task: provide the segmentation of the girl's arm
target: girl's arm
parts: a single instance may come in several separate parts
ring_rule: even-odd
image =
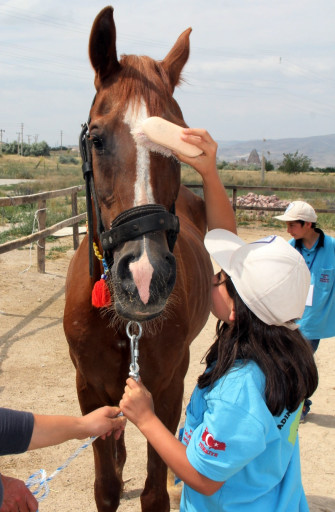
[[[137,382],[129,377],[122,400],[120,402],[120,408],[130,421],[135,424],[163,460],[170,468],[177,475],[189,486],[198,492],[205,495],[212,495],[222,486],[223,482],[214,481],[199,473],[189,462],[186,453],[186,447],[180,442],[175,437],[163,424],[155,414],[151,395],[141,382]]]
[[[94,411],[82,417],[62,416],[34,415],[34,425],[31,440],[27,450],[31,450],[48,446],[59,444],[71,439],[83,439],[90,436],[100,436],[104,439],[113,432],[116,439],[118,439],[125,427],[126,419],[123,417],[116,417],[120,410],[116,407],[105,406]]]
[[[236,224],[234,212],[225,189],[218,174],[216,163],[217,144],[212,138],[206,130],[200,129],[188,128],[183,130],[182,140],[195,145],[204,152],[199,156],[193,158],[178,154],[177,156],[181,161],[190,165],[202,176],[208,228],[210,230],[216,228],[225,229],[236,233]]]

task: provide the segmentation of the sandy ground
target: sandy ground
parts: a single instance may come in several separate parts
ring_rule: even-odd
[[[72,250],[58,260],[47,260],[45,275],[36,272],[36,250],[31,253],[28,248],[0,255],[0,394],[2,406],[34,411],[39,413],[80,414],[75,387],[75,373],[68,354],[68,349],[62,326],[65,277]],[[311,512],[326,512],[335,511],[335,465],[334,461],[335,443],[335,338],[322,341],[316,356],[320,377],[320,384],[313,398],[313,406],[307,422],[301,425],[299,431],[301,451],[303,481]],[[40,512],[55,512],[60,510],[90,512],[96,511],[93,495],[93,482],[94,476],[92,451],[90,447],[81,452],[71,463],[52,480],[50,494],[40,505]],[[0,472],[26,480],[30,474],[43,467],[49,475],[83,444],[79,441],[71,441],[59,446],[15,456],[1,457]],[[124,495],[119,508],[120,512],[140,511],[139,497],[145,477],[146,449],[144,440],[132,425],[128,423],[126,434],[128,456],[124,476],[126,482]],[[193,343],[191,349],[191,361],[186,380],[184,403],[185,407],[200,371],[199,363],[214,335],[215,319],[210,317],[203,331]],[[264,229],[240,228],[239,235],[246,240],[256,239],[271,233]],[[71,245],[71,239],[55,242]]]

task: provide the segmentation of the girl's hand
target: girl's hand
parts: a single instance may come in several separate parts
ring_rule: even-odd
[[[127,378],[126,384],[123,396],[120,402],[120,407],[125,416],[140,429],[147,422],[155,416],[153,402],[151,394],[144,386],[141,381],[137,382],[131,378]]]
[[[183,141],[195,145],[204,152],[199,157],[189,157],[179,154],[177,156],[179,160],[192,166],[204,179],[213,173],[217,173],[216,160],[217,149],[218,145],[205,129],[185,128],[181,137]]]

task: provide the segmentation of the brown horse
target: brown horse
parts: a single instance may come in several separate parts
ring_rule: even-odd
[[[64,327],[76,373],[77,390],[82,412],[86,413],[105,404],[118,405],[123,393],[131,356],[125,328],[129,320],[140,322],[144,332],[139,342],[139,361],[141,379],[153,395],[156,413],[173,434],[178,426],[182,406],[183,382],[189,363],[189,345],[205,324],[209,315],[211,263],[203,244],[206,227],[204,201],[180,184],[180,163],[174,156],[157,147],[149,149],[137,134],[144,119],[150,116],[159,116],[186,127],[180,108],[172,96],[189,55],[189,29],[182,33],[168,55],[160,62],[145,56],[125,55],[118,61],[116,49],[116,34],[112,7],[106,7],[98,15],[93,24],[89,45],[90,59],[95,71],[96,96],[90,112],[89,121],[83,128],[80,141],[84,163],[83,170],[89,187],[87,208],[91,218],[89,231],[71,261],[67,277]],[[124,436],[117,443],[112,437],[105,441],[98,439],[94,442],[95,474],[95,498],[99,512],[111,512],[117,510],[123,485],[122,471],[126,458]],[[166,486],[167,468],[149,444],[146,482],[141,497],[142,511],[165,512],[170,509]],[[100,309],[92,305],[92,289],[103,273],[110,295]],[[98,249],[96,258],[92,253],[93,241]],[[103,254],[104,268],[100,262]]]

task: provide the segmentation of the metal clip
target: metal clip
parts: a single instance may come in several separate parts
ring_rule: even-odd
[[[129,369],[129,376],[133,378],[137,382],[139,379],[139,368],[138,361],[139,355],[138,342],[142,334],[142,327],[140,323],[132,321],[129,321],[126,327],[126,332],[130,340],[131,362]],[[130,328],[132,324],[136,325],[138,329],[138,334],[130,334]]]

